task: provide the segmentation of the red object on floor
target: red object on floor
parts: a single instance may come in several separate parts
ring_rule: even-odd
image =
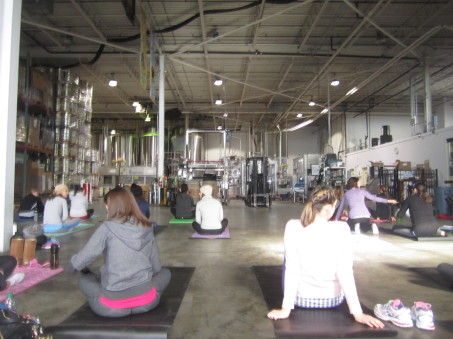
[[[436,217],[439,219],[444,220],[452,220],[453,217],[451,216],[449,216],[444,214],[440,214]]]

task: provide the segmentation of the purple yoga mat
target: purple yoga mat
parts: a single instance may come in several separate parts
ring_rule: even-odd
[[[193,239],[229,239],[231,238],[229,230],[229,227],[227,226],[223,233],[222,233],[215,235],[203,235],[196,232],[194,232],[190,238]]]

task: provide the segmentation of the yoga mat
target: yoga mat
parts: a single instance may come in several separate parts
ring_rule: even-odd
[[[180,219],[174,218],[169,221],[170,224],[191,224],[196,220],[194,219]]]
[[[156,236],[166,229],[168,227],[163,225],[162,225],[158,225],[154,227],[153,232],[155,236]]]
[[[12,274],[18,273],[20,272],[25,274],[25,278],[22,282],[18,283],[7,289],[0,292],[0,301],[4,301],[7,297],[7,293],[11,292],[15,295],[20,293],[45,280],[62,272],[64,268],[60,268],[53,270],[49,268],[22,266],[18,266]]]
[[[128,316],[121,318],[109,318],[101,317],[93,313],[87,303],[77,310],[59,325],[47,328],[48,332],[56,338],[62,339],[69,338],[110,338],[167,338],[167,332],[171,326],[176,316],[194,271],[195,267],[169,267],[172,275],[169,285],[162,295],[160,303],[156,308],[146,313]]]
[[[14,220],[14,222],[34,222],[34,218],[33,217],[29,218],[21,217],[15,217]],[[41,217],[40,216],[37,220],[42,222],[43,218]]]
[[[93,227],[96,226],[96,223],[81,223],[69,229],[62,229],[58,232],[46,232],[44,233],[50,237],[55,237],[62,236],[79,232]]]
[[[397,332],[387,327],[381,329],[371,328],[365,325],[357,323],[350,314],[347,303],[343,302],[339,307],[328,309],[294,309],[289,318],[275,321],[271,320],[274,326],[275,332],[278,338],[366,338],[393,337],[397,335]],[[281,273],[282,275],[282,266],[253,266],[252,268],[255,274],[269,310],[276,308],[281,308],[282,298],[283,300]],[[362,305],[364,312],[373,316],[373,312]]]
[[[205,235],[194,232],[190,238],[193,239],[229,239],[231,238],[229,230],[229,227],[227,226],[223,233],[212,235]]]

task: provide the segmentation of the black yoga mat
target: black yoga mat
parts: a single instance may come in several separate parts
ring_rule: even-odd
[[[169,267],[172,275],[169,285],[162,295],[160,303],[156,308],[146,313],[119,318],[109,318],[101,317],[93,313],[87,303],[77,310],[59,325],[50,327],[46,330],[57,339],[88,338],[167,338],[167,332],[171,326],[175,318],[195,268],[191,267]]]
[[[365,325],[357,323],[350,314],[346,302],[336,308],[330,309],[294,309],[288,319],[273,321],[274,329],[278,338],[370,338],[393,337],[397,335],[396,331],[386,327],[382,329],[371,328]],[[283,298],[281,277],[282,271],[282,266],[254,266],[253,270],[256,276],[266,303],[269,309],[277,308],[281,308],[282,298]],[[362,305],[364,312],[373,315],[373,312]]]
[[[166,229],[168,227],[165,225],[157,225],[159,226],[155,226],[153,232],[155,236],[156,236]]]

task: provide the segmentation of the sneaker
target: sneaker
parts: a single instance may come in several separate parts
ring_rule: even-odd
[[[381,305],[383,304],[377,304],[374,309],[375,315],[382,320],[387,321],[391,321],[395,325],[401,327],[408,328],[413,327],[413,323],[411,315],[411,312],[409,308],[404,306],[400,299],[396,299],[394,300],[390,300],[387,304]]]
[[[359,234],[361,233],[360,228],[360,223],[356,223],[354,228],[355,230],[355,234]]]
[[[16,273],[7,279],[7,280],[10,284],[10,286],[12,286],[19,283],[24,280],[25,274],[23,273]]]
[[[50,249],[53,244],[60,245],[58,241],[54,238],[49,239],[44,245],[43,244],[41,248],[44,249]]]
[[[379,235],[379,229],[376,223],[372,223],[371,228],[372,226],[372,231],[373,235]]]
[[[412,318],[415,322],[417,328],[428,330],[435,330],[433,311],[432,313],[431,305],[420,301],[419,302],[415,302],[411,309],[411,314]]]

